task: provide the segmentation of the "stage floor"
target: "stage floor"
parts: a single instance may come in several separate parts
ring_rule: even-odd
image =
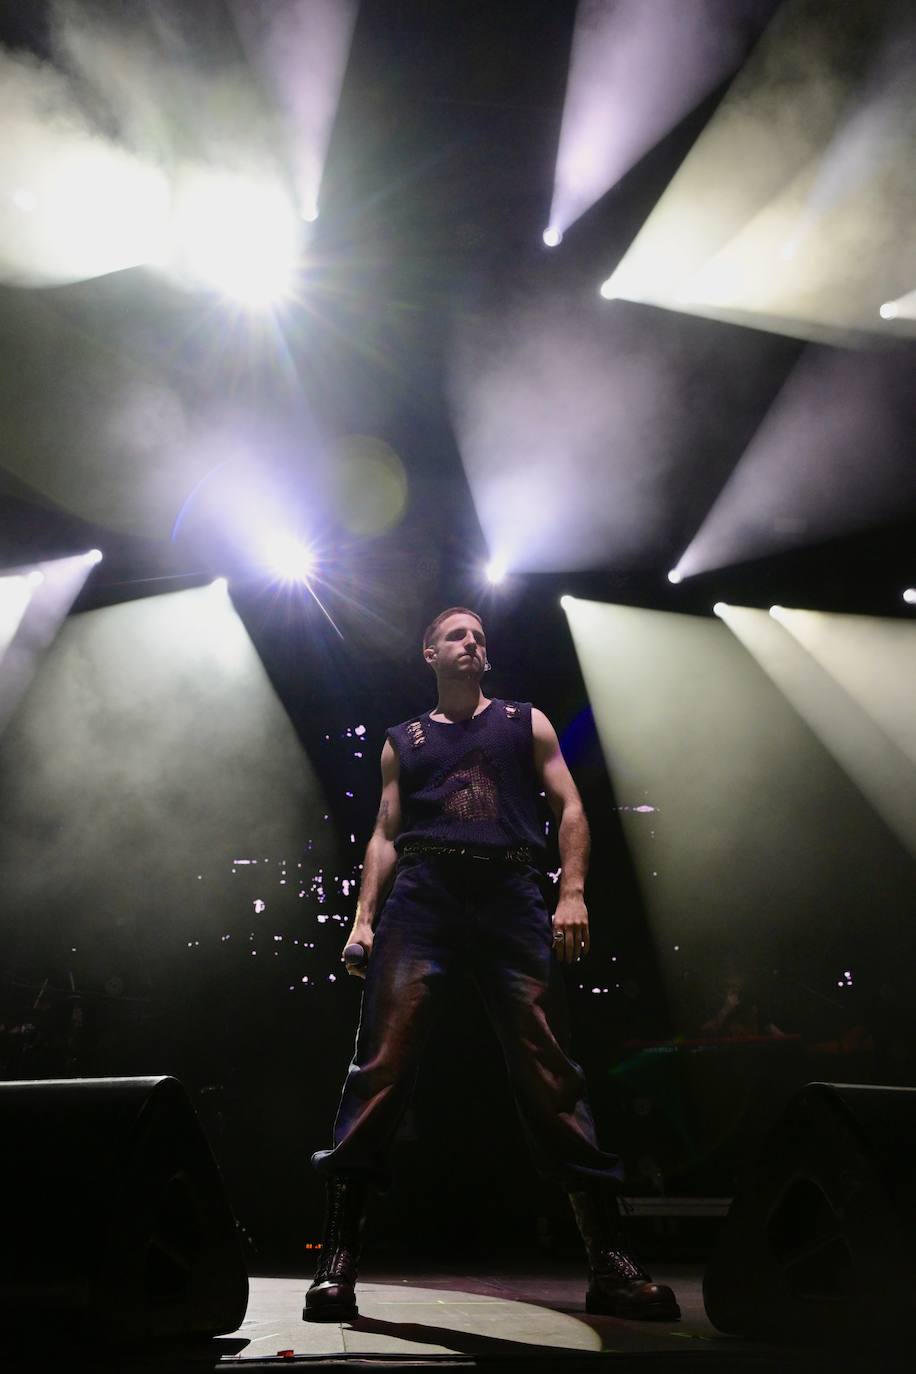
[[[338,1374],[349,1367],[355,1370],[482,1369],[509,1374],[578,1374],[591,1360],[649,1371],[689,1374],[702,1366],[721,1374],[802,1374],[860,1374],[863,1369],[911,1371],[913,1343],[907,1336],[905,1352],[883,1340],[880,1327],[866,1336],[866,1345],[833,1344],[829,1350],[800,1349],[781,1344],[775,1331],[773,1344],[736,1339],[717,1332],[706,1316],[702,1299],[702,1266],[670,1263],[653,1265],[654,1278],[675,1288],[683,1315],[679,1322],[636,1322],[584,1313],[584,1276],[580,1265],[526,1259],[514,1264],[505,1262],[390,1270],[370,1266],[358,1288],[360,1315],[353,1323],[305,1323],[301,1317],[307,1274],[253,1275],[246,1318],[237,1332],[203,1342],[118,1349],[95,1341],[74,1348],[53,1340],[37,1346],[32,1338],[9,1367],[17,1372],[86,1369],[89,1356],[95,1374],[202,1374],[235,1363],[253,1371],[275,1369],[280,1365],[308,1367],[316,1374]]]
[[[676,1289],[683,1315],[679,1322],[641,1322],[587,1315],[584,1308],[585,1276],[580,1266],[562,1265],[534,1273],[529,1265],[524,1270],[480,1269],[473,1274],[434,1270],[394,1275],[369,1269],[358,1287],[359,1317],[354,1323],[304,1323],[300,1315],[308,1277],[252,1277],[247,1318],[238,1332],[222,1339],[233,1348],[226,1357],[237,1360],[275,1357],[281,1352],[310,1357],[463,1355],[496,1358],[548,1350],[585,1353],[618,1353],[708,1351],[750,1352],[760,1347],[719,1334],[710,1324],[703,1308],[700,1266],[658,1266],[652,1276]]]

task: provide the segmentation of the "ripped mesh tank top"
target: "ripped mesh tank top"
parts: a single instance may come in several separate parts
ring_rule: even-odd
[[[389,728],[387,734],[399,756],[402,829],[394,844],[399,852],[408,841],[423,839],[503,849],[525,844],[533,848],[539,861],[546,851],[545,832],[538,810],[539,785],[534,767],[531,704],[493,699],[481,713],[467,720],[448,724],[432,720],[429,711]]]

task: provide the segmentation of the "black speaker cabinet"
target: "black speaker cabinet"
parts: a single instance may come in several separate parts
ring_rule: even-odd
[[[212,1155],[185,1089],[172,1077],[0,1082],[0,1184],[3,1200],[0,1227],[0,1327],[6,1334],[49,1333],[105,1340],[207,1337],[235,1330],[244,1320],[249,1286],[234,1220]]]
[[[764,1141],[745,1187],[739,1188],[704,1277],[704,1298],[709,1319],[723,1332],[766,1340],[829,1345],[880,1338],[911,1329],[916,1312],[916,1089],[857,1085],[813,1083],[798,1092]]]

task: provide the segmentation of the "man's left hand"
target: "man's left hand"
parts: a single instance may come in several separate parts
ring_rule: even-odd
[[[583,898],[576,896],[560,897],[553,919],[553,952],[561,962],[572,963],[588,953],[589,942],[588,914]]]

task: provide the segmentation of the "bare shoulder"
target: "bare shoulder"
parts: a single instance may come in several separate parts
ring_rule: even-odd
[[[398,754],[389,737],[386,737],[381,756],[381,766],[383,781],[386,783],[399,779],[400,765]]]
[[[557,743],[557,734],[546,714],[537,707],[532,706],[531,714],[533,738],[539,743],[547,745],[553,745]]]

